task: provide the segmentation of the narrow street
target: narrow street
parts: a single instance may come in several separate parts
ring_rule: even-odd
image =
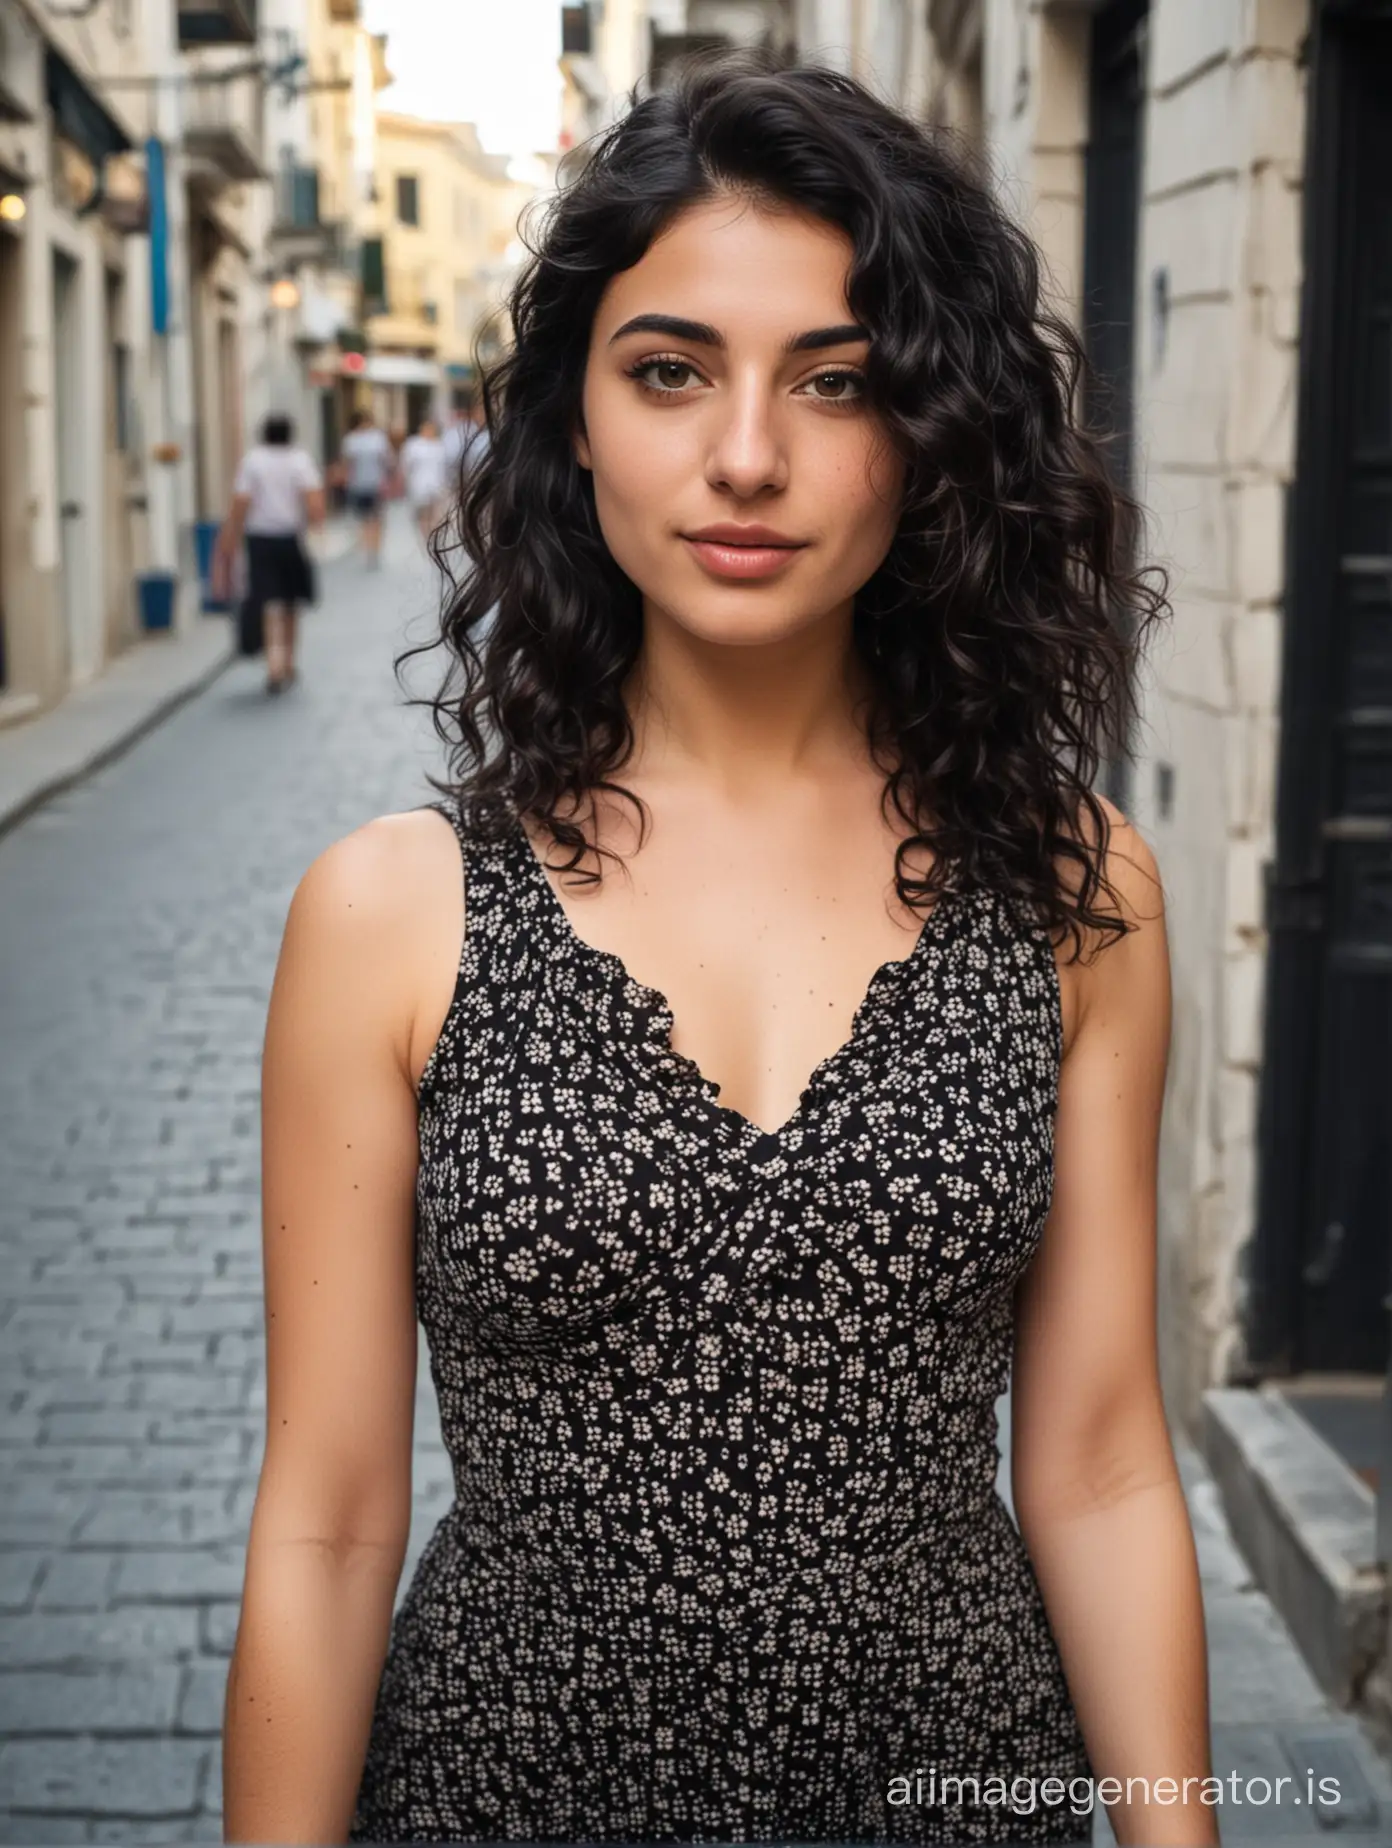
[[[261,662],[238,664],[105,771],[44,807],[0,843],[0,1172],[0,1345],[0,1472],[0,1840],[22,1843],[220,1839],[220,1712],[263,1434],[257,1088],[261,1033],[283,918],[296,882],[319,850],[375,814],[430,799],[424,775],[439,760],[426,716],[406,709],[392,682],[392,658],[413,620],[431,611],[430,571],[400,519],[382,572],[368,576],[354,557],[325,568],[323,605],[306,619],[300,684],[277,703],[264,699]],[[413,1560],[449,1495],[423,1355]]]
[[[260,663],[240,663],[97,776],[47,804],[0,842],[0,1172],[0,1395],[0,1843],[220,1840],[219,1727],[263,1422],[257,1100],[260,1039],[279,936],[294,883],[321,848],[373,815],[428,799],[425,773],[439,758],[425,715],[405,709],[392,680],[392,657],[409,630],[427,632],[434,600],[430,572],[398,512],[383,571],[369,576],[352,556],[326,568],[323,605],[306,621],[301,684],[278,703],[264,699]],[[1262,1774],[1279,1761],[1276,1726],[1291,1728],[1348,1781],[1349,1806],[1336,1821],[1346,1840],[1384,1840],[1392,1786],[1354,1721],[1331,1712],[1231,1545],[1203,1466],[1184,1456],[1208,1596],[1218,1767]],[[451,1490],[421,1352],[416,1516],[402,1590]],[[1310,1812],[1270,1809],[1222,1815],[1225,1836],[1290,1840],[1313,1827]]]

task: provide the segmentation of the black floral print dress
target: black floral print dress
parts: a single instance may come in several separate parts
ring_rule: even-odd
[[[996,1400],[1008,1381],[1014,1285],[1034,1252],[1049,1203],[1061,1029],[1057,975],[1048,938],[1007,901],[980,891],[935,905],[909,957],[875,973],[846,1043],[814,1071],[790,1120],[771,1134],[719,1103],[716,1086],[673,1049],[669,1005],[576,934],[520,824],[498,841],[463,831],[467,921],[455,1001],[420,1084],[416,1290],[457,1489],[395,1617],[350,1837],[351,1841],[1052,1841],[1089,1839],[1088,1760],[1031,1564],[996,1490]]]

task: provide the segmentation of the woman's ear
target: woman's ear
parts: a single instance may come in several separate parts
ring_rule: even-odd
[[[572,444],[575,456],[581,467],[587,471],[592,469],[591,453],[582,419],[576,426],[572,438]]]

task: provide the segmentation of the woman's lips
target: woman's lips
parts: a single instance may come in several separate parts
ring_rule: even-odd
[[[766,544],[746,545],[720,541],[687,538],[685,541],[704,568],[716,576],[729,579],[755,579],[768,577],[783,569],[804,547],[800,545],[777,546]]]

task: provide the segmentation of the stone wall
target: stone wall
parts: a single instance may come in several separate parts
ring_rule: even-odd
[[[1157,850],[1167,888],[1174,974],[1174,1045],[1161,1157],[1161,1321],[1165,1378],[1173,1409],[1192,1422],[1202,1388],[1239,1367],[1242,1260],[1253,1227],[1255,1127],[1265,965],[1262,870],[1273,849],[1285,493],[1293,471],[1304,115],[1298,51],[1307,24],[1308,0],[1225,0],[1198,8],[1183,0],[1157,0],[1151,11],[1137,340],[1138,486],[1153,518],[1153,549],[1172,571],[1173,626],[1149,669],[1135,815]]]

